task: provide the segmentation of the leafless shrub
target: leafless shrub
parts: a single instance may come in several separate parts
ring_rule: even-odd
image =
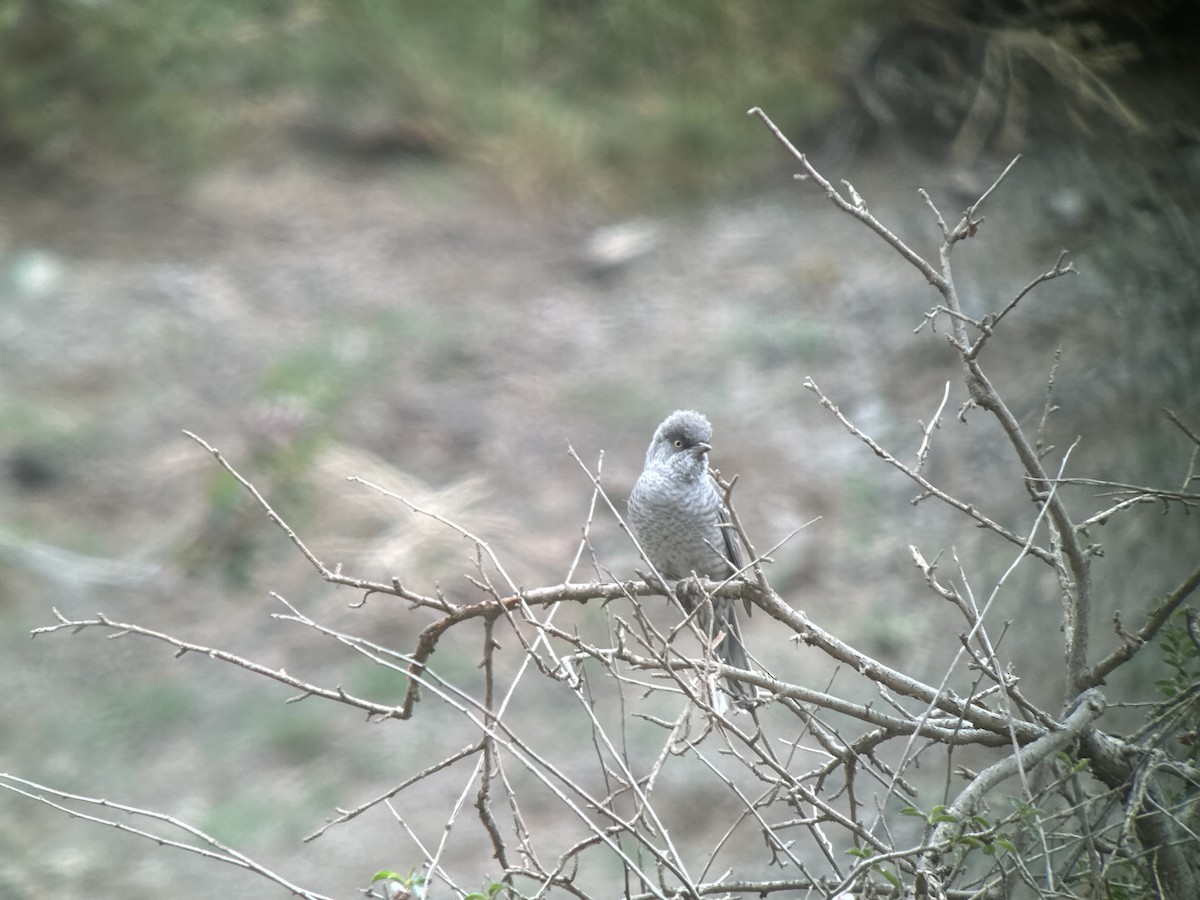
[[[960,633],[929,637],[957,649],[937,684],[885,664],[831,633],[773,589],[765,565],[787,540],[761,553],[737,524],[752,559],[740,580],[704,586],[712,595],[744,597],[772,622],[774,636],[818,651],[838,665],[837,685],[799,684],[783,672],[729,668],[677,634],[688,630],[711,646],[687,619],[665,632],[640,604],[657,587],[609,573],[590,551],[589,533],[596,515],[622,516],[603,486],[602,470],[575,456],[592,487],[591,508],[574,562],[561,583],[528,589],[514,582],[484,538],[364,477],[351,480],[460,535],[474,548],[473,594],[420,586],[421,572],[377,582],[324,563],[219,450],[190,435],[234,476],[326,582],[358,591],[357,605],[384,601],[426,623],[410,647],[396,648],[328,627],[281,596],[277,615],[409,679],[405,696],[387,704],[133,623],[63,617],[34,634],[101,629],[113,637],[146,637],[289,686],[296,701],[330,702],[358,709],[377,727],[402,727],[432,741],[421,721],[430,704],[441,704],[471,726],[473,738],[330,818],[308,841],[385,805],[419,863],[410,875],[383,872],[371,896],[468,896],[482,876],[512,896],[640,897],[761,896],[996,898],[1007,897],[1196,896],[1200,889],[1196,810],[1200,771],[1170,742],[1196,721],[1197,687],[1184,687],[1151,708],[1145,726],[1126,736],[1107,730],[1106,680],[1160,634],[1200,584],[1200,567],[1128,628],[1118,620],[1107,650],[1093,650],[1093,547],[1086,542],[1089,526],[1148,504],[1189,511],[1200,501],[1190,469],[1178,490],[1113,484],[1106,508],[1080,512],[1071,489],[1088,481],[1065,475],[1073,448],[1050,448],[1042,432],[1055,407],[1049,392],[1037,434],[1029,434],[1009,409],[983,363],[988,346],[1003,339],[1005,322],[1040,284],[1074,272],[1064,253],[1001,308],[975,319],[960,306],[950,259],[959,242],[977,237],[984,220],[978,211],[1013,165],[952,226],[924,195],[942,238],[937,260],[927,261],[877,219],[850,183],[835,188],[757,108],[753,110],[800,165],[800,174],[920,272],[939,297],[917,327],[939,332],[958,355],[970,399],[956,415],[990,417],[1020,466],[1031,514],[1018,528],[945,491],[923,473],[948,402],[948,387],[915,434],[912,454],[884,447],[847,417],[811,378],[804,385],[855,440],[914,483],[918,501],[944,503],[1009,550],[1011,565],[985,592],[974,586],[967,560],[910,544],[915,576],[962,617]],[[1060,600],[1062,704],[1042,709],[1028,697],[999,649],[1005,633],[993,603],[1019,565],[1039,570],[1045,590]],[[299,897],[319,897],[174,817],[0,775],[0,786],[62,811],[256,872]],[[450,778],[457,787],[446,799],[436,844],[392,802],[422,780]],[[452,631],[479,642],[478,668],[456,678],[438,665],[439,642]],[[451,871],[444,858],[448,840],[464,831],[487,847],[473,871]],[[768,701],[754,712],[735,711],[718,686],[729,675],[756,686]],[[594,635],[570,621],[573,607],[595,601],[606,605],[608,630]],[[554,711],[550,727],[534,728],[513,712],[533,692]],[[1195,429],[1169,415],[1186,439],[1200,446]],[[590,564],[597,578],[576,582],[577,570]],[[501,639],[523,653],[497,653]]]

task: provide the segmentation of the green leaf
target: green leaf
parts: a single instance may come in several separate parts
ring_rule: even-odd
[[[903,815],[925,818],[926,814],[921,810],[913,806],[906,806],[899,812]]]
[[[890,882],[893,888],[899,889],[901,885],[900,879],[895,874],[888,870],[882,869],[878,869],[879,873]]]
[[[382,880],[387,880],[404,881],[404,876],[402,876],[397,872],[390,870],[381,870],[374,874],[371,880],[373,883]]]
[[[860,847],[853,847],[846,850],[846,854],[860,858],[869,858],[872,854],[868,849]]]

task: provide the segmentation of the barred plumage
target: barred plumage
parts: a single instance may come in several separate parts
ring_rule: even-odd
[[[693,574],[720,581],[733,576],[742,566],[741,547],[735,532],[727,526],[730,517],[719,487],[707,470],[712,430],[707,417],[693,410],[676,410],[659,425],[647,451],[644,469],[628,500],[628,521],[647,559],[661,577],[668,580],[686,579]],[[724,637],[715,649],[721,660],[739,668],[750,668],[732,599],[716,598],[712,602],[713,618],[710,622],[707,603],[696,616],[701,630],[715,635],[724,631]],[[754,689],[730,678],[727,684],[740,705],[753,704]],[[698,599],[684,589],[676,592],[690,614]]]

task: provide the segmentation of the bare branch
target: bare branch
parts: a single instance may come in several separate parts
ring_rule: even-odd
[[[134,624],[115,622],[98,612],[95,619],[73,620],[66,618],[55,608],[53,612],[60,624],[35,628],[30,633],[34,637],[67,628],[77,632],[90,627],[111,630],[110,639],[123,637],[133,634],[154,639],[175,647],[177,658],[191,652],[243,668],[255,674],[299,690],[306,696],[316,696],[363,710],[373,717],[402,719],[411,715],[411,708],[406,712],[397,707],[380,704],[351,695],[340,688],[331,689],[321,687],[290,675],[283,669],[273,669],[226,651],[184,641],[169,635]]]
[[[1040,761],[1049,757],[1070,744],[1104,712],[1105,704],[1102,694],[1095,690],[1090,690],[1081,697],[1075,709],[1063,722],[1062,730],[1049,733],[980,772],[947,809],[945,819],[937,827],[930,842],[933,849],[923,854],[922,868],[933,884],[941,882],[935,872],[940,857],[951,845],[952,837],[961,835],[967,820],[992,788],[1023,770],[1027,771]]]
[[[1025,470],[1035,483],[1044,484],[1047,479],[1037,453],[1026,437],[1018,422],[980,367],[967,336],[950,263],[952,249],[958,241],[973,236],[982,220],[974,217],[978,208],[1016,164],[1015,158],[989,188],[964,214],[962,219],[944,240],[939,252],[940,272],[909,248],[861,206],[846,201],[777,128],[761,109],[755,107],[749,113],[759,117],[776,137],[801,164],[809,178],[822,187],[835,206],[861,221],[883,238],[907,261],[916,267],[942,295],[952,315],[953,344],[961,355],[972,402],[991,413],[998,421]],[[1071,581],[1063,595],[1068,665],[1068,681],[1072,695],[1082,691],[1087,665],[1087,652],[1092,600],[1092,585],[1088,556],[1074,533],[1072,520],[1061,498],[1054,496],[1049,500],[1051,518],[1058,534]],[[989,522],[988,527],[1008,536],[999,526]],[[891,461],[892,457],[873,445],[878,454]],[[1035,555],[1050,561],[1044,551]],[[831,403],[823,399],[823,404],[833,408]]]
[[[871,214],[856,193],[857,203],[845,199],[837,190],[809,161],[780,130],[760,107],[752,107],[747,114],[758,117],[801,165],[806,176],[817,184],[838,208],[860,220],[890,245],[905,259],[922,273],[927,280],[941,291],[947,287],[944,277]]]
[[[228,846],[205,832],[167,814],[102,799],[76,794],[41,784],[7,773],[0,773],[0,787],[55,809],[71,817],[114,828],[119,831],[149,840],[157,844],[183,850],[217,862],[225,863],[249,870],[283,887],[296,896],[309,900],[332,900],[329,897],[301,888],[252,859]],[[74,803],[114,810],[132,817],[160,822],[201,841],[206,847],[171,839],[112,819],[86,813],[47,798],[46,793]]]
[[[1050,416],[1059,409],[1053,402],[1053,394],[1056,376],[1061,359],[1062,349],[1061,345],[1055,349],[1054,358],[1047,380],[1045,396],[1042,412],[1037,429],[1034,447],[1039,459],[1044,457],[1054,448],[1048,442],[1046,436],[1046,429]]]
[[[1168,408],[1164,408],[1163,412],[1171,422],[1175,424],[1193,443],[1200,447],[1200,435],[1183,423],[1179,417],[1174,412]]]
[[[359,483],[403,504],[416,513],[429,517],[456,531],[464,537],[473,542],[480,551],[486,554],[492,564],[504,579],[508,590],[514,593],[520,592],[518,586],[508,575],[500,561],[487,543],[466,529],[437,513],[420,507],[406,498],[370,481],[357,476],[347,476],[348,481]]]
[[[321,836],[330,828],[351,820],[365,812],[393,798],[407,788],[450,766],[459,761],[480,752],[482,744],[478,742],[462,748],[444,759],[422,770],[385,792],[349,810],[337,810],[339,816],[329,820],[318,829],[303,838],[304,843],[310,842]]]
[[[985,319],[981,324],[981,334],[966,352],[966,359],[973,359],[978,356],[987,340],[994,332],[995,327],[1035,288],[1039,285],[1067,274],[1079,274],[1073,262],[1062,265],[1067,252],[1064,248],[1060,253],[1053,267],[1035,278],[1027,285],[998,313]]]
[[[962,220],[955,230],[965,232],[970,226],[972,220],[978,209],[1000,185],[1022,157],[1018,154],[1011,160],[993,182],[965,212]]]
[[[193,433],[185,430],[183,433],[208,451],[226,471],[250,493],[272,522],[280,528],[316,570],[324,580],[332,584],[353,587],[371,593],[391,594],[414,603],[436,609],[443,609],[447,606],[442,600],[415,594],[403,588],[397,578],[390,583],[382,583],[343,576],[338,566],[332,570],[319,560],[286,522],[270,505],[256,487],[230,464],[220,451]]]
[[[949,396],[951,382],[947,381],[944,387],[943,395],[937,409],[927,425],[922,424],[922,440],[917,452],[915,464],[912,468],[912,473],[919,474],[924,465],[929,451],[932,431],[940,426],[940,420]]]
[[[818,396],[822,406],[829,410],[848,431],[868,446],[879,457],[903,473],[924,489],[924,496],[934,496],[973,519],[983,527],[987,528],[1014,544],[1023,547],[1028,543],[1028,539],[1013,532],[981,513],[972,505],[959,500],[939,489],[916,471],[907,467],[875,441],[855,426],[809,377],[803,385]],[[1030,545],[1029,553],[1046,563],[1054,565],[1054,557],[1050,552],[1036,545]]]
[[[927,190],[919,191],[942,237],[936,260],[923,258],[880,221],[851,181],[825,178],[759,108],[751,109],[834,206],[876,234],[939,293],[920,323],[955,349],[968,395],[958,417],[978,408],[996,420],[1036,512],[1023,535],[937,486],[923,475],[949,402],[950,382],[920,432],[910,465],[855,425],[810,379],[804,384],[847,432],[919,487],[915,505],[932,496],[1017,548],[1004,572],[983,591],[951,541],[952,572],[905,541],[929,592],[955,609],[967,626],[928,633],[930,660],[950,658],[943,668],[891,666],[823,627],[770,584],[767,565],[796,532],[760,554],[734,511],[733,486],[713,470],[748,561],[722,583],[697,578],[686,603],[651,564],[636,580],[620,580],[597,556],[592,527],[604,508],[629,533],[601,478],[605,457],[587,465],[566,445],[592,484],[586,520],[560,584],[524,589],[482,535],[359,476],[353,480],[456,532],[471,546],[468,569],[452,591],[413,592],[396,577],[374,581],[349,576],[321,559],[219,451],[192,433],[184,432],[218,461],[327,584],[355,589],[358,608],[372,595],[391,596],[411,653],[325,625],[274,593],[287,610],[271,617],[310,629],[310,636],[408,679],[397,706],[382,705],[230,653],[107,617],[57,619],[32,634],[101,629],[110,638],[142,636],[166,643],[177,656],[196,652],[290,687],[288,703],[324,698],[365,712],[368,722],[408,718],[432,704],[470,734],[436,750],[433,763],[332,814],[306,841],[383,805],[399,840],[420,853],[423,894],[464,896],[470,889],[450,851],[467,844],[513,896],[691,898],[740,895],[905,896],[990,900],[1022,891],[1045,897],[1109,887],[1109,874],[1140,869],[1181,896],[1192,894],[1187,849],[1200,838],[1192,798],[1200,771],[1167,749],[1191,734],[1200,686],[1183,686],[1145,713],[1141,728],[1118,738],[1097,728],[1106,703],[1095,686],[1152,640],[1200,587],[1199,568],[1130,632],[1115,618],[1117,649],[1087,668],[1093,588],[1085,529],[1144,503],[1200,505],[1194,485],[1200,438],[1168,410],[1166,415],[1197,446],[1178,491],[1065,476],[1073,443],[1050,477],[1046,434],[1060,354],[1056,352],[1037,434],[1028,436],[981,365],[982,349],[1039,284],[1076,271],[1064,255],[989,316],[963,310],[950,260],[955,245],[980,233],[981,209],[1015,167],[1015,158],[951,228]],[[1066,709],[1048,707],[1006,656],[1018,632],[996,618],[1018,567],[1030,555],[1051,568],[1034,567],[1038,587],[1061,592]],[[0,786],[64,812],[244,868],[248,862],[170,817],[74,795],[37,797],[39,786],[0,775]],[[775,647],[742,668],[726,665],[713,648],[727,635],[701,615],[716,598],[739,598],[766,615],[755,624]],[[82,802],[143,815],[191,835],[180,841],[75,809]],[[1063,487],[1101,487],[1107,508],[1075,523]],[[673,794],[681,784],[704,806],[703,844],[681,823]],[[440,793],[439,807],[412,820],[398,797],[421,782]],[[810,663],[833,670],[810,683],[780,659],[787,637]],[[727,679],[753,690],[756,709],[734,709],[720,687]],[[645,597],[660,593],[687,609],[660,617]],[[924,820],[902,828],[895,818],[901,804]],[[441,661],[452,638],[471,658]],[[424,741],[442,725],[436,718],[409,736]],[[589,558],[595,580],[576,583],[578,567]],[[1200,616],[1189,616],[1188,635],[1200,647]],[[255,870],[301,896],[309,896],[266,870]],[[790,878],[754,878],[776,865]],[[598,601],[587,616],[570,616],[591,599]]]
[[[1087,674],[1085,682],[1090,688],[1103,683],[1107,676],[1130,659],[1148,642],[1154,637],[1175,611],[1200,585],[1200,568],[1197,568],[1151,612],[1142,628],[1095,665]]]

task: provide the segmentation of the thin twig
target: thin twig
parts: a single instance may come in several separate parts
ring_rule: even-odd
[[[249,870],[283,887],[296,896],[309,900],[332,900],[327,896],[299,887],[256,861],[220,841],[211,835],[170,815],[99,798],[86,796],[51,787],[7,773],[0,773],[0,787],[48,806],[71,817],[110,827],[122,832],[148,839],[157,844],[183,850],[217,862],[225,863]],[[109,809],[134,817],[160,822],[200,840],[211,849],[175,840],[111,819],[86,813],[47,798],[44,794],[51,794],[69,802]]]
[[[927,425],[922,424],[922,441],[917,451],[915,465],[911,468],[914,473],[919,474],[924,465],[929,451],[932,432],[940,426],[940,420],[949,397],[950,387],[950,382],[946,381],[942,398],[934,414]]]
[[[1194,592],[1200,587],[1200,568],[1197,568],[1150,613],[1145,624],[1134,634],[1088,671],[1084,684],[1090,687],[1102,684],[1107,676],[1130,659],[1148,642],[1153,639],[1175,611]]]
[[[817,395],[822,406],[829,410],[847,430],[870,448],[877,456],[896,468],[923,488],[925,495],[936,497],[1017,546],[1025,546],[1028,539],[1013,532],[981,513],[972,505],[957,499],[938,488],[921,475],[901,462],[864,432],[857,428],[821,390],[812,379],[808,377],[803,385]],[[1034,544],[1029,550],[1030,554],[1044,562],[1054,565],[1054,557],[1050,552]]]
[[[889,244],[905,259],[920,271],[928,281],[940,290],[944,285],[943,276],[870,213],[864,204],[859,205],[845,199],[837,190],[809,161],[806,156],[797,149],[760,107],[754,107],[747,111],[749,115],[758,117],[801,165],[807,177],[817,184],[838,208],[860,220]]]

